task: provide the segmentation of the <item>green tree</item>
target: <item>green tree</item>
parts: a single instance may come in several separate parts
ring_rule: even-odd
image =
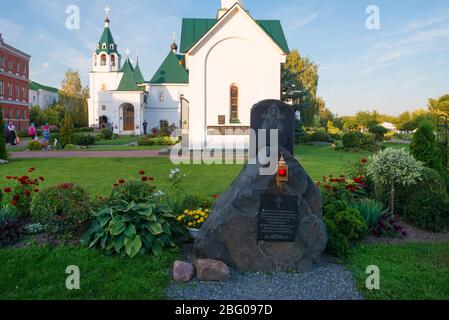
[[[30,108],[30,122],[35,124],[35,126],[40,126],[44,124],[44,117],[43,112],[40,107],[41,106],[35,105],[34,106]]]
[[[60,139],[62,140],[60,140],[62,147],[64,147],[68,144],[74,144],[74,140],[75,138],[73,126],[72,121],[70,114],[66,113],[66,114],[61,124]]]
[[[290,54],[287,56],[286,63],[282,65],[281,96],[283,101],[290,101],[296,111],[300,111],[303,123],[307,126],[313,126],[315,120],[315,116],[319,114],[319,101],[317,100],[318,74],[318,66],[312,62],[309,58],[302,58],[297,50],[292,50]]]
[[[78,127],[88,126],[88,113],[87,100],[89,96],[88,92],[88,88],[82,86],[80,77],[77,71],[68,70],[65,75],[65,79],[61,85],[61,89],[59,93],[60,98],[60,102],[64,107],[66,112],[70,113],[72,117],[74,125]]]
[[[447,114],[449,114],[449,94],[447,94],[437,99],[429,99],[428,103],[428,107],[430,111],[439,112]]]
[[[5,130],[5,124],[3,120],[3,114],[4,113],[0,112],[0,159],[5,160],[7,159],[6,143]]]
[[[437,143],[436,136],[433,129],[431,125],[427,123],[422,123],[414,135],[411,143],[410,150],[413,156],[418,160],[423,162],[426,166],[435,170],[440,173],[444,173],[442,157]]]
[[[369,128],[369,132],[373,134],[377,142],[378,141],[383,141],[385,134],[388,133],[388,129],[380,125],[374,125],[376,126],[372,126]]]

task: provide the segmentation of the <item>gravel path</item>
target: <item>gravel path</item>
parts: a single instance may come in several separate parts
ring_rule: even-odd
[[[363,299],[362,295],[358,292],[351,274],[346,268],[340,265],[329,262],[323,262],[320,266],[309,272],[300,274],[296,273],[282,273],[272,274],[250,273],[241,273],[231,269],[231,278],[227,283],[205,282],[200,282],[196,280],[187,284],[179,284],[173,283],[167,290],[167,295],[169,299],[176,300],[358,300]]]

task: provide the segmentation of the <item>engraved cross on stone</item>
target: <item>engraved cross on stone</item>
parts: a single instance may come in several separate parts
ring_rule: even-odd
[[[281,209],[281,205],[283,202],[282,198],[281,197],[277,197],[275,201],[277,205],[277,208],[280,209]]]

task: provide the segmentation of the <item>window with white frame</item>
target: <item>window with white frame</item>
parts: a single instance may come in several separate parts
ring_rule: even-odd
[[[8,86],[8,96],[11,97],[12,97],[12,85],[9,81]]]
[[[4,81],[2,80],[0,80],[0,95],[2,95],[3,97],[4,93]]]

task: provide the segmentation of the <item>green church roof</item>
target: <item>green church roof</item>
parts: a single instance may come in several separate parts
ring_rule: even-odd
[[[29,85],[29,89],[32,90],[37,91],[41,90],[48,91],[56,93],[59,93],[59,90],[56,88],[48,86],[43,85],[33,81],[30,81]]]
[[[105,52],[108,54],[113,53],[117,53],[117,46],[114,41],[112,34],[109,27],[107,25],[104,29],[103,33],[99,42],[98,45],[96,52],[98,54],[101,52]],[[106,49],[103,49],[103,44],[106,44]],[[113,45],[113,47],[111,50],[111,45]]]
[[[122,67],[120,71],[121,72],[126,72],[126,70],[128,70],[132,73],[134,73],[134,68],[129,58],[128,56]]]
[[[123,74],[121,81],[116,91],[141,91],[141,90],[138,86],[136,80],[134,76],[134,69],[128,57],[120,71],[124,73]]]
[[[182,24],[181,42],[180,51],[184,54],[193,47],[218,21],[217,19],[191,18],[184,18]],[[289,47],[281,24],[279,20],[255,20],[258,24],[278,45],[285,53],[289,53]]]
[[[170,52],[162,64],[153,77],[150,81],[150,83],[155,84],[164,84],[168,83],[177,84],[189,84],[189,75],[184,66],[183,65],[183,61],[184,57],[181,55],[176,55],[172,50]]]
[[[138,84],[144,83],[145,81],[139,66],[139,64],[136,64],[136,67],[134,69],[134,73],[133,71],[134,78]]]

